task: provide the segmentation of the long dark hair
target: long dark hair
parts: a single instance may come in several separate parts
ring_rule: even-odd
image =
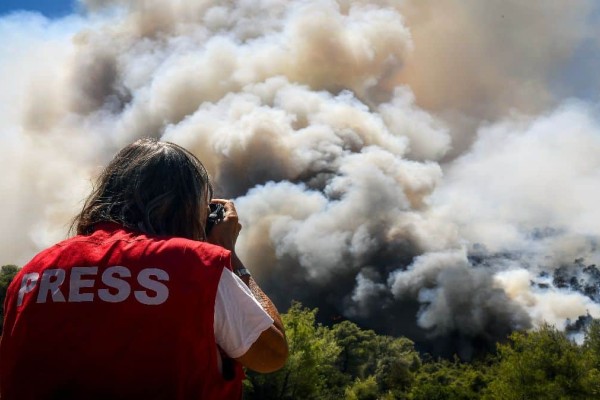
[[[71,230],[82,235],[92,234],[98,222],[114,222],[135,230],[150,234],[176,236],[197,240],[205,240],[204,223],[200,218],[201,207],[206,207],[212,196],[213,189],[207,172],[202,164],[192,153],[177,145],[148,138],[143,138],[122,149],[102,172],[91,194],[85,202],[82,211],[73,221]]]

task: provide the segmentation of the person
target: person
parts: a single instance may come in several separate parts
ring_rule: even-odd
[[[22,268],[8,288],[5,303],[4,335],[0,343],[0,396],[3,400],[23,399],[234,399],[242,396],[243,367],[260,372],[275,371],[284,365],[288,352],[284,328],[275,306],[254,281],[235,252],[235,244],[241,228],[234,203],[212,198],[213,190],[206,170],[195,156],[180,146],[151,139],[140,139],[120,151],[103,171],[96,186],[72,224],[76,235],[41,252]],[[210,201],[224,206],[224,218],[205,233]]]

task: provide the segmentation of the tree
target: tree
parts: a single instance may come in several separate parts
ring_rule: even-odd
[[[10,283],[18,271],[18,267],[14,265],[5,265],[0,268],[0,337],[2,333],[4,314],[4,307],[3,307],[7,289]]]
[[[473,364],[463,363],[456,359],[453,362],[446,360],[431,361],[424,364],[419,370],[412,385],[409,398],[415,400],[457,400],[480,399],[483,391],[487,384],[487,367],[482,363]]]
[[[343,393],[345,383],[341,375],[335,366],[335,362],[340,352],[340,348],[336,343],[333,335],[329,329],[315,322],[318,309],[310,310],[302,307],[300,303],[294,302],[288,312],[282,315],[289,346],[289,359],[283,369],[271,374],[257,374],[249,371],[245,389],[247,399],[316,399],[339,398]]]
[[[354,380],[352,387],[357,397],[360,390],[362,394],[366,387],[371,387],[372,382],[376,382],[379,398],[385,394],[393,396],[403,396],[412,383],[414,373],[420,365],[420,358],[414,347],[414,343],[405,337],[395,338],[388,336],[377,335],[374,331],[362,329],[357,325],[349,321],[344,321],[335,325],[331,329],[341,350],[337,363],[339,370],[350,379]]]
[[[590,367],[590,372],[591,391],[600,399],[600,319],[593,319],[587,329],[583,346],[584,356]]]
[[[591,362],[594,368],[600,371],[600,319],[593,319],[587,329],[585,337],[584,345],[584,350],[587,357],[591,359]]]
[[[389,393],[395,396],[395,398],[400,398],[408,392],[415,378],[415,374],[421,366],[421,360],[417,352],[414,347],[414,343],[405,337],[395,338],[388,336],[376,336],[375,340],[376,346],[375,356],[376,362],[375,376],[379,389],[381,393]]]
[[[412,341],[406,338],[397,338],[377,335],[373,330],[364,330],[350,321],[344,321],[329,328],[316,322],[317,309],[311,310],[303,308],[300,303],[295,302],[286,314],[282,314],[290,350],[289,360],[283,369],[272,374],[264,375],[248,372],[248,378],[245,382],[245,391],[248,399],[338,399],[342,398],[361,399],[391,399],[406,398],[408,390],[421,363]]]
[[[544,325],[537,331],[525,333],[513,333],[508,343],[498,345],[498,362],[493,371],[493,379],[490,383],[486,398],[493,399],[585,399],[597,398],[598,377],[597,372],[592,366],[590,357],[585,357],[584,349],[571,341],[561,332],[549,325]]]
[[[377,400],[380,398],[378,385],[374,376],[371,376],[363,380],[359,378],[353,384],[349,386],[345,389],[344,398],[347,400]]]
[[[363,330],[357,325],[349,321],[343,321],[333,326],[332,331],[336,342],[341,349],[337,364],[338,369],[344,374],[350,375],[351,378],[359,378],[363,379],[371,375],[375,372],[377,359],[376,354],[377,345],[375,332],[371,330]]]

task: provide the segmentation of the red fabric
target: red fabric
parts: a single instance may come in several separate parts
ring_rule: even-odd
[[[218,370],[213,325],[215,296],[222,269],[230,266],[230,253],[222,248],[205,243],[178,238],[144,236],[125,230],[114,224],[102,224],[91,236],[78,236],[60,243],[40,253],[17,274],[7,291],[3,337],[0,343],[0,391],[2,400],[27,399],[241,399],[243,373],[239,364],[235,363],[235,377],[227,382]],[[58,287],[60,294],[47,284],[40,294],[44,271],[56,286],[62,275],[64,270],[64,282]],[[39,275],[37,282],[23,283],[23,277]],[[18,306],[20,289],[29,291],[22,294],[22,305]],[[97,273],[93,273],[81,267],[97,267]]]

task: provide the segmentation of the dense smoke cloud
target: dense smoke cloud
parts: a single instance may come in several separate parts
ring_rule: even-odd
[[[563,100],[574,72],[573,55],[580,55],[582,68],[590,65],[580,50],[599,51],[593,40],[592,2],[580,0],[564,5],[510,1],[418,1],[248,1],[208,2],[87,0],[83,14],[51,21],[35,14],[16,14],[0,18],[0,50],[2,159],[9,168],[0,178],[3,232],[0,245],[3,263],[24,263],[40,249],[63,237],[95,174],[120,147],[142,136],[159,137],[185,146],[203,161],[216,182],[219,196],[235,198],[244,225],[238,250],[263,286],[284,310],[292,298],[320,308],[325,318],[343,316],[388,333],[408,335],[434,352],[458,351],[467,358],[475,347],[488,345],[514,329],[526,329],[547,320],[561,327],[585,314],[600,318],[600,286],[591,264],[599,262],[600,130],[591,101]],[[561,277],[578,277],[572,285]]]

